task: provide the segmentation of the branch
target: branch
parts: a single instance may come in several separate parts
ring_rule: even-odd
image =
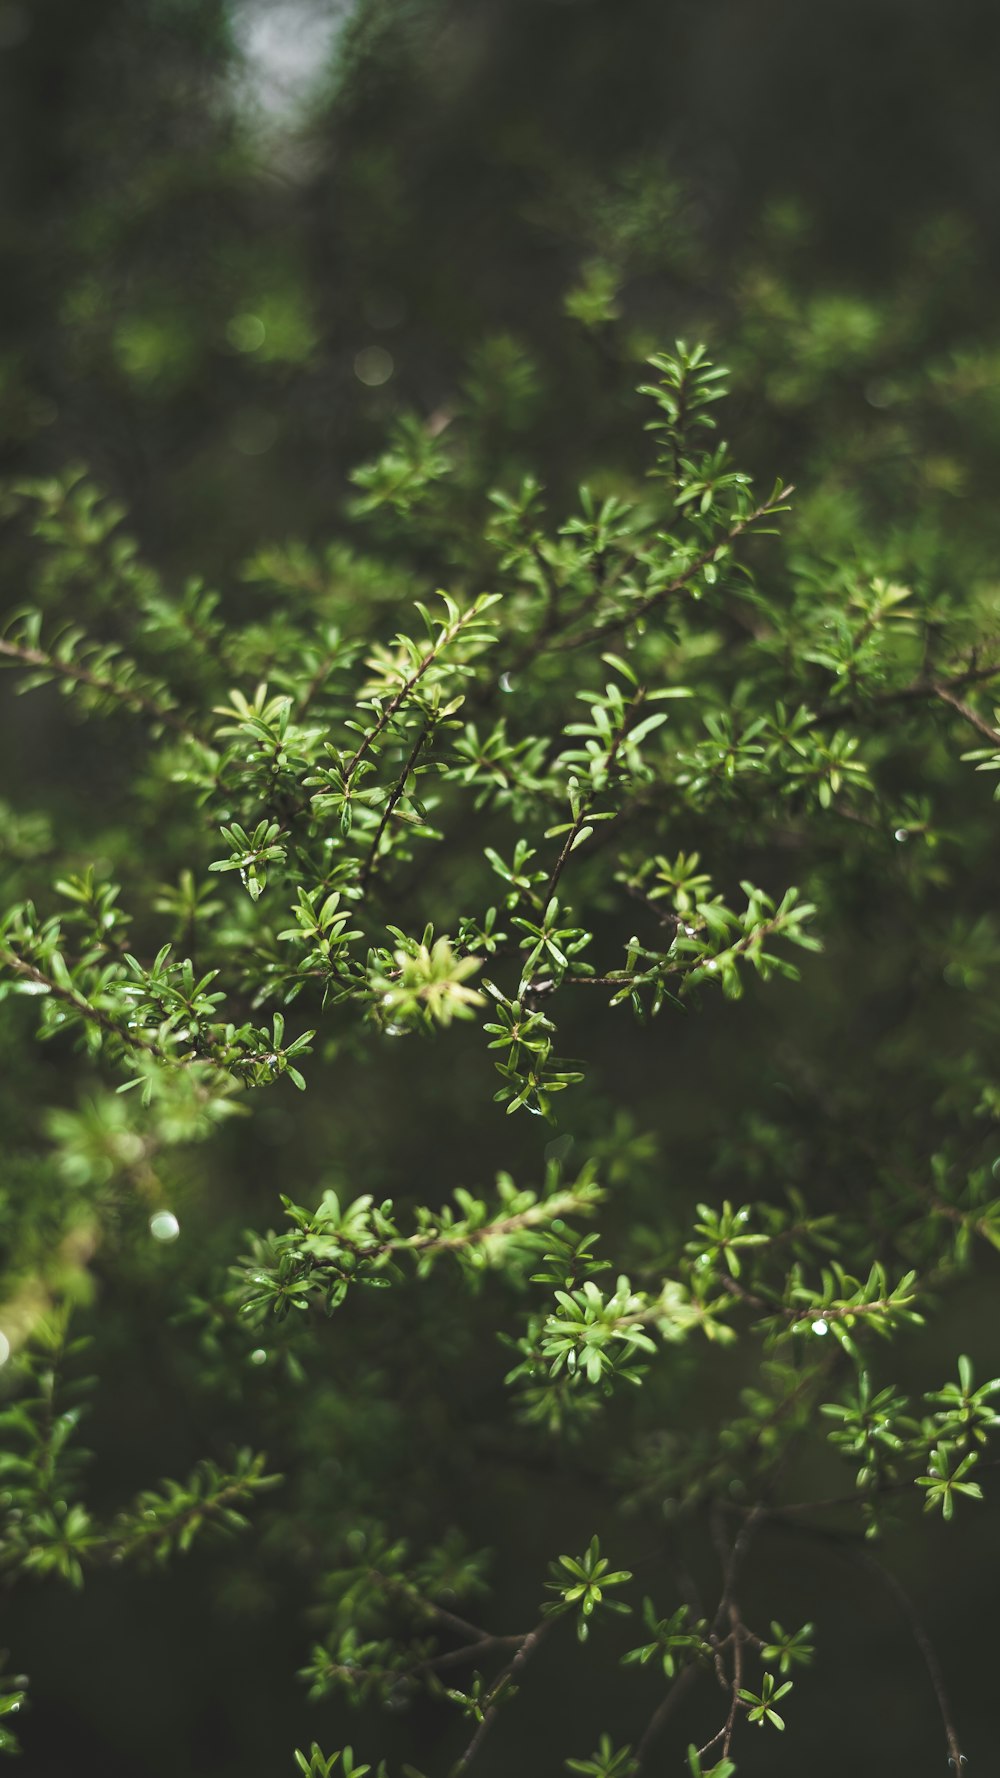
[[[698,1667],[689,1664],[677,1675],[652,1716],[636,1748],[637,1760],[640,1768],[649,1754],[653,1744],[670,1716],[699,1677]]]
[[[541,897],[543,915],[550,902],[579,835],[586,824],[597,795],[596,789],[592,787],[588,796],[581,799],[579,811],[568,833]],[[605,780],[609,776],[617,754],[628,732],[632,717],[641,705],[645,697],[644,688],[639,687],[626,709],[624,719],[612,739],[604,759]]]
[[[173,710],[161,708],[153,699],[130,687],[104,678],[73,662],[65,662],[41,651],[25,647],[0,639],[0,656],[20,664],[42,670],[89,687],[103,695],[114,698],[156,722],[163,724],[191,741],[200,739]]]
[[[944,680],[925,674],[904,686],[873,693],[867,701],[871,706],[884,707],[936,698],[948,704],[981,733],[994,742],[1000,740],[1000,733],[988,724],[967,704],[956,696],[957,692],[968,686],[985,683],[1000,676],[1000,662],[992,662],[984,666],[973,665]],[[838,700],[834,699],[821,706],[814,714],[813,723],[819,724],[857,712],[857,700]]]
[[[519,1671],[531,1657],[554,1620],[550,1618],[545,1620],[523,1638],[512,1659],[498,1676],[491,1689],[489,1702],[472,1738],[452,1770],[452,1778],[462,1778],[479,1751],[495,1720],[500,1700],[500,1694],[509,1681],[513,1681]]]
[[[459,634],[472,612],[461,612],[452,623],[442,628],[438,638],[381,713],[373,728],[366,733],[357,749],[344,769],[345,788],[349,786],[358,766],[444,648]]]
[[[780,510],[779,506],[793,491],[793,484],[781,488],[773,500],[761,505],[735,524],[718,542],[698,555],[672,582],[581,634],[568,637],[556,645],[561,650],[572,650],[624,630],[681,591],[707,566],[719,560],[737,539],[762,518]]]
[[[965,1761],[954,1724],[942,1672],[934,1649],[913,1603],[908,1594],[896,1577],[869,1552],[858,1552],[856,1559],[878,1576],[897,1601],[907,1619],[913,1637],[924,1659],[939,1708],[949,1754],[949,1762],[957,1777]]]
[[[80,1015],[116,1037],[127,1047],[144,1051],[162,1062],[176,1062],[181,1059],[170,1054],[152,1040],[119,1025],[112,1016],[74,991],[61,986],[52,978],[5,947],[0,946],[0,965],[11,970],[15,974],[45,989],[49,995],[71,1006]]]
[[[379,850],[384,833],[405,790],[407,782],[416,764],[423,747],[431,736],[431,724],[427,723],[419,732],[399,777],[390,794],[358,879],[359,887],[364,891],[376,872]]]
[[[113,1016],[72,989],[62,986],[51,977],[0,944],[0,966],[44,989],[52,997],[70,1006],[78,1015],[119,1040],[125,1049],[144,1053],[167,1067],[184,1068],[200,1063],[210,1064],[222,1073],[238,1076],[238,1070],[274,1059],[271,1049],[250,1051],[225,1058],[195,1049],[180,1054],[167,1049],[153,1039],[134,1029],[119,1024]]]
[[[699,1759],[721,1741],[723,1758],[729,1755],[739,1704],[740,1681],[742,1677],[743,1641],[748,1634],[742,1622],[735,1595],[735,1586],[739,1569],[751,1541],[766,1515],[762,1503],[758,1503],[748,1511],[745,1521],[727,1553],[721,1523],[716,1519],[714,1536],[723,1566],[723,1588],[713,1625],[712,1638],[717,1657],[724,1646],[732,1645],[733,1667],[731,1679],[726,1680],[722,1669],[719,1674],[720,1682],[727,1686],[731,1695],[727,1718],[722,1728],[698,1750]],[[718,1634],[728,1621],[729,1631],[724,1643],[718,1640]]]
[[[1000,732],[983,718],[967,703],[954,694],[947,686],[938,684],[933,689],[935,695],[957,711],[963,719],[987,739],[996,744],[1000,744]]]

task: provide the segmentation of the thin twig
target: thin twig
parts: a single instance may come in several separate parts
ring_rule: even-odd
[[[641,1767],[665,1724],[669,1718],[699,1677],[699,1668],[689,1663],[675,1678],[654,1712],[636,1748],[636,1759]]]
[[[499,1705],[501,1688],[506,1687],[535,1652],[541,1640],[554,1620],[550,1618],[544,1621],[524,1637],[512,1659],[498,1676],[491,1689],[490,1696],[492,1701],[488,1703],[474,1734],[453,1769],[452,1778],[459,1778],[466,1772],[479,1751],[495,1720]]]
[[[344,768],[344,785],[349,785],[359,765],[445,647],[460,633],[469,613],[460,613],[458,618],[442,629],[437,639],[399,689],[382,710],[375,724],[363,737],[358,747]]]
[[[48,654],[0,639],[0,656],[23,665],[49,672],[56,678],[69,679],[114,699],[189,739],[196,741],[200,739],[174,711],[159,707],[153,699],[130,687],[104,678],[75,663],[61,661]]]
[[[955,694],[965,687],[985,683],[1000,676],[1000,662],[992,662],[982,666],[974,664],[944,680],[924,673],[904,686],[872,693],[865,701],[870,707],[888,707],[935,698],[951,704],[980,730],[982,721],[969,706],[956,702]],[[857,701],[848,699],[836,699],[823,704],[813,715],[810,727],[857,713]],[[997,731],[990,729],[990,739],[997,739]]]
[[[693,559],[685,570],[668,584],[616,613],[582,634],[570,635],[556,645],[560,650],[571,650],[605,638],[626,629],[684,589],[704,568],[715,563],[736,540],[762,518],[781,510],[779,505],[794,491],[791,484],[780,489],[774,500],[764,504],[733,525],[719,541]]]
[[[942,1671],[936,1653],[912,1600],[897,1578],[869,1552],[857,1552],[856,1559],[872,1572],[877,1575],[896,1600],[907,1619],[911,1632],[924,1660],[936,1698],[944,1729],[950,1762],[957,1776],[965,1762],[954,1723]]]
[[[960,698],[947,685],[934,685],[934,695],[957,711],[961,717],[987,739],[996,744],[1000,744],[1000,732],[977,713],[970,705]]]
[[[429,723],[420,730],[399,776],[388,798],[378,827],[372,841],[358,879],[359,887],[364,891],[376,873],[380,845],[389,823],[402,796],[419,757],[420,752],[430,736],[431,727]]]
[[[181,1061],[181,1058],[172,1056],[152,1040],[135,1031],[124,1029],[108,1014],[71,989],[63,988],[51,977],[4,947],[0,947],[0,966],[43,989],[53,998],[71,1006],[81,1016],[89,1020],[107,1033],[116,1037],[126,1046],[146,1052],[165,1062]]]
[[[581,801],[579,811],[564,841],[562,848],[541,896],[541,905],[543,912],[547,908],[578,838],[586,824],[597,794],[596,790],[592,789]],[[613,737],[604,760],[605,783],[628,731],[632,718],[643,702],[645,695],[644,689],[639,687],[628,705],[621,725]]]

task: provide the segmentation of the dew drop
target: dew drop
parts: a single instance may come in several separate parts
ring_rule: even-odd
[[[9,1340],[4,1333],[0,1330],[0,1366],[6,1363],[10,1356],[11,1348]]]
[[[826,1335],[829,1331],[828,1324],[824,1319],[816,1319],[813,1324],[813,1332],[818,1336]]]
[[[262,1348],[256,1348],[250,1354],[250,1361],[253,1365],[258,1366],[263,1365],[267,1360],[268,1354],[266,1349]]]
[[[894,836],[895,841],[899,843],[903,843],[907,841],[909,837],[909,829],[902,827],[895,829]]]
[[[175,1215],[169,1211],[164,1210],[156,1212],[150,1219],[149,1224],[150,1232],[155,1240],[162,1242],[172,1242],[178,1238],[180,1231],[180,1224]]]
[[[501,691],[506,694],[512,693],[515,689],[515,682],[510,673],[505,672],[499,676],[498,684]]]

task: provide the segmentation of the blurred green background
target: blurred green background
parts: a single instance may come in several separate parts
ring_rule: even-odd
[[[798,483],[800,532],[829,549],[930,536],[952,580],[988,571],[1000,544],[995,464],[1000,443],[1000,10],[983,0],[827,0],[305,0],[0,0],[0,473],[38,475],[81,461],[127,505],[146,554],[169,575],[217,580],[233,609],[267,597],[240,578],[239,564],[273,540],[357,537],[343,510],[349,469],[379,446],[395,413],[451,414],[471,378],[495,392],[497,474],[532,465],[558,495],[594,466],[633,471],[640,447],[631,392],[648,350],[701,336],[735,371],[730,426],[747,468]],[[254,1550],[199,1553],[155,1580],[105,1575],[80,1598],[45,1588],[10,1601],[1,1638],[35,1681],[21,1770],[35,1778],[92,1770],[107,1778],[259,1778],[290,1770],[289,1749],[310,1739],[429,1763],[439,1758],[440,1720],[425,1706],[402,1722],[308,1707],[293,1674],[309,1647],[292,1527]],[[497,1407],[505,1359],[462,1331],[462,1302],[441,1285],[412,1305],[413,1325],[388,1348],[374,1316],[330,1332],[331,1388],[311,1406],[313,1465],[295,1498],[305,1526],[369,1487],[366,1446],[379,1450],[372,1508],[430,1492],[433,1519],[459,1518],[473,1540],[518,1548],[521,1566],[500,1569],[495,1619],[521,1628],[530,1576],[609,1511],[608,1492],[569,1457],[555,1476],[506,1462]],[[310,1093],[304,1109],[278,1093],[201,1159],[204,1206],[192,1188],[185,1229],[224,1262],[242,1226],[275,1220],[275,1191],[337,1174],[437,1198],[504,1165],[530,1176],[551,1133],[483,1125],[487,1064],[464,1097],[453,1089],[458,1040],[447,1039]],[[899,1043],[900,973],[873,979],[847,1024],[820,987],[804,1008],[783,988],[632,1049],[594,1022],[603,1088],[576,1132],[580,1151],[627,1146],[611,1108],[626,1096],[638,1130],[658,1131],[666,1175],[681,1204],[727,1174],[714,1134],[716,1080],[736,1104],[798,1091],[794,1059],[808,1052],[860,1093],[872,1052]],[[800,1684],[797,1734],[741,1753],[740,1776],[942,1769],[933,1699],[911,1643],[835,1555],[804,1578],[793,1544],[761,1539],[767,1607],[788,1624],[815,1616],[819,1573],[830,1617],[817,1670]],[[108,1503],[229,1439],[255,1437],[254,1378],[237,1398],[199,1388],[196,1340],[168,1322],[173,1254],[122,1266],[100,1255],[94,1324],[104,1382],[89,1429],[96,1501]],[[1,686],[2,795],[18,810],[46,806],[63,841],[91,856],[116,815],[129,764],[113,737],[76,727],[50,697],[14,702]],[[946,1538],[947,1569],[929,1566],[917,1528],[904,1535],[899,1561],[933,1624],[970,1750],[989,1769],[996,1641],[993,1553],[968,1521]],[[476,1769],[550,1774],[566,1745],[532,1685]],[[993,1277],[926,1338],[949,1358],[959,1340],[987,1374],[997,1368]],[[572,1700],[575,1750],[605,1725],[616,1674],[595,1650],[593,1693]],[[428,1447],[463,1450],[450,1479],[418,1449],[398,1402],[419,1397]],[[451,565],[401,537],[399,574],[447,579]],[[19,545],[0,547],[5,606],[18,604]],[[19,1067],[15,1032],[4,1031],[0,1056],[13,1108]],[[773,1077],[761,1088],[755,1043],[763,1015],[773,1042]],[[666,1395],[671,1412],[696,1416],[681,1363]],[[284,1433],[301,1462],[304,1442],[293,1392]],[[968,894],[988,910],[995,878],[986,872]],[[53,1055],[50,1103],[64,1092]],[[267,1433],[281,1467],[281,1424]]]

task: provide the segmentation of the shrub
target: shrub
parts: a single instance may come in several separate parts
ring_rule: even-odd
[[[467,1771],[517,1690],[536,1684],[568,1770],[609,1778],[648,1767],[690,1692],[689,1772],[725,1778],[752,1733],[795,1723],[794,1683],[812,1658],[813,1622],[782,1628],[782,1579],[744,1614],[744,1578],[760,1551],[794,1539],[823,1623],[823,1555],[832,1544],[895,1597],[931,1673],[950,1759],[963,1758],[936,1655],[880,1548],[921,1507],[928,1541],[954,1513],[978,1512],[999,1384],[912,1331],[977,1301],[978,1258],[999,1246],[990,980],[998,944],[976,867],[992,845],[981,771],[1000,766],[1000,737],[980,702],[1000,670],[994,594],[986,580],[949,591],[931,541],[812,551],[803,528],[781,541],[791,488],[756,489],[715,432],[726,375],[701,347],[655,356],[642,391],[651,473],[640,484],[599,469],[568,510],[550,509],[535,477],[493,488],[474,384],[464,414],[399,422],[382,456],[356,472],[351,518],[374,542],[262,550],[237,591],[171,590],[142,558],[119,509],[79,473],[10,491],[35,596],[0,635],[19,689],[63,694],[79,718],[76,808],[6,814],[0,954],[8,1063],[3,1561],[9,1579],[54,1576],[77,1587],[99,1566],[158,1562],[212,1534],[258,1527],[253,1585],[310,1576],[312,1644],[300,1657],[310,1695],[405,1706],[426,1692],[453,1770]],[[215,1445],[185,1481],[153,1482],[128,1506],[92,1507],[76,1437],[87,1340],[114,1369],[104,1318],[140,1291],[170,1326],[175,1372]],[[627,1669],[600,1693],[613,1731],[585,1758],[564,1695],[582,1680],[537,1653],[571,1628]],[[497,1629],[479,1533],[502,1533],[500,1591],[528,1628]],[[493,1181],[455,1182],[469,1128],[501,1163]],[[304,1774],[369,1771],[314,1744]],[[540,1490],[549,1546],[521,1533]],[[256,1219],[239,1250],[231,1229],[248,1204]],[[706,1529],[715,1557],[684,1553]],[[257,1446],[277,1447],[282,1486]],[[496,373],[518,385],[516,354]]]

